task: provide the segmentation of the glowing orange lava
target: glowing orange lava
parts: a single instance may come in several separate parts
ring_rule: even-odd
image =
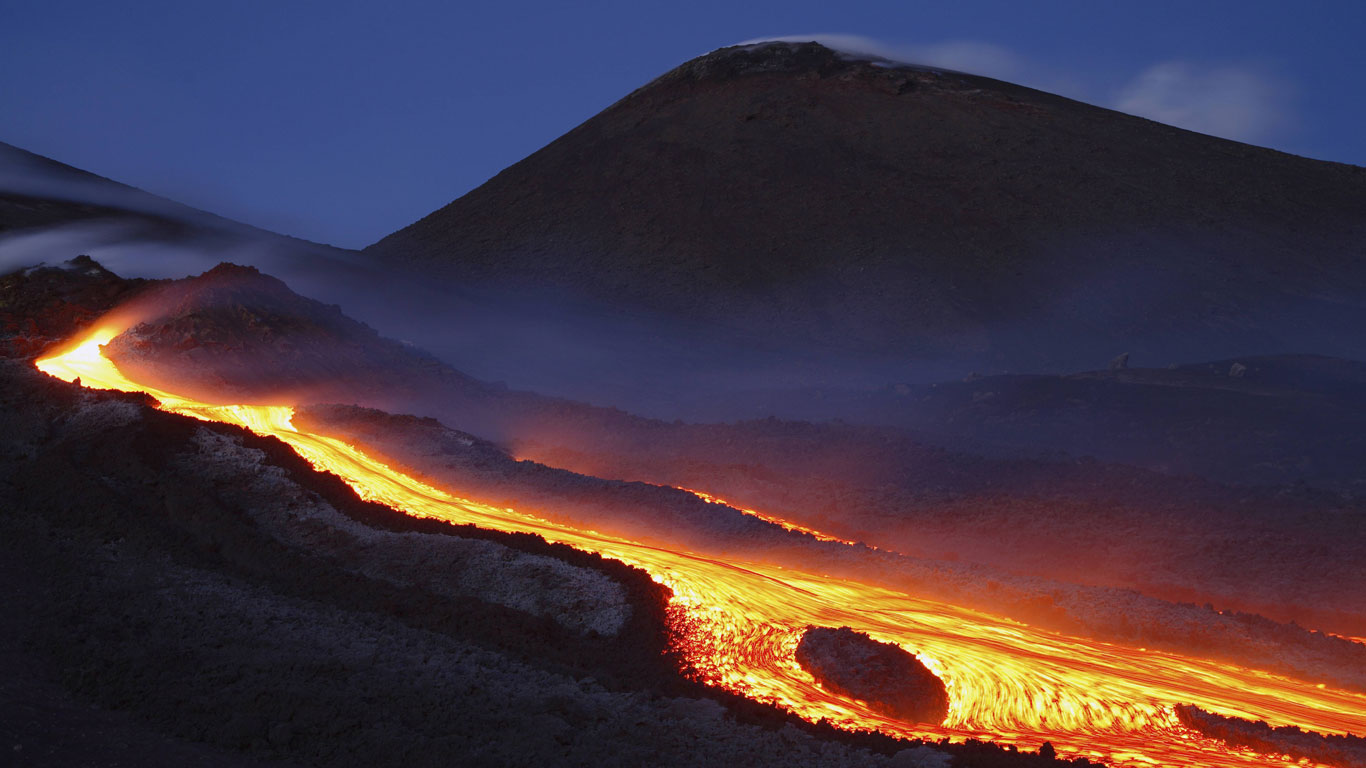
[[[1044,631],[1014,621],[916,597],[890,589],[761,563],[722,559],[633,542],[470,501],[425,484],[336,439],[300,431],[293,426],[290,406],[211,405],[129,381],[99,350],[119,329],[101,328],[72,350],[37,361],[38,368],[54,376],[97,388],[148,392],[165,410],[201,419],[237,424],[284,441],[315,466],[343,477],[362,497],[384,503],[411,514],[509,531],[528,532],[640,567],[671,588],[689,619],[685,654],[710,683],[792,709],[804,717],[907,736],[988,739],[1032,749],[1049,740],[1061,754],[1085,756],[1124,766],[1248,766],[1291,761],[1232,749],[1186,729],[1177,722],[1172,706],[1186,702],[1220,714],[1267,720],[1272,726],[1293,725],[1327,734],[1366,733],[1366,695],[1202,659],[1121,646]],[[895,721],[820,688],[794,660],[794,649],[806,625],[848,626],[915,652],[945,681],[952,703],[945,723],[936,727]]]
[[[710,494],[690,489],[681,489],[691,493],[709,503],[729,506],[745,514],[753,516],[762,520],[779,526],[788,531],[804,533],[818,540],[853,545],[858,543],[853,541],[836,537],[786,520],[751,509],[741,507],[731,502],[716,497]]]

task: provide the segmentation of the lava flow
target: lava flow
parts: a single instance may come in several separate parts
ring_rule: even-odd
[[[1049,740],[1062,755],[1088,756],[1119,766],[1183,765],[1240,766],[1292,761],[1231,748],[1180,726],[1172,706],[1186,702],[1220,714],[1266,720],[1273,726],[1292,725],[1326,734],[1366,733],[1366,695],[1203,659],[1121,646],[1044,631],[1010,620],[918,598],[894,590],[762,563],[726,560],[629,541],[462,499],[423,483],[338,440],[295,429],[289,406],[210,405],[136,383],[123,376],[99,350],[118,330],[105,327],[73,349],[37,362],[50,375],[96,388],[147,392],[166,410],[202,419],[237,424],[283,441],[318,468],[340,475],[362,496],[412,514],[509,531],[533,533],[642,568],[674,591],[675,601],[688,617],[684,653],[708,682],[791,709],[804,717],[904,736],[987,739],[1033,749]],[[913,725],[888,718],[855,701],[825,692],[794,660],[795,647],[806,626],[848,626],[915,652],[945,681],[952,703],[941,726]]]

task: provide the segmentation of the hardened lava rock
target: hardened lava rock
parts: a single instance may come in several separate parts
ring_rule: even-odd
[[[906,721],[937,724],[943,721],[947,713],[949,701],[945,684],[914,655],[893,644],[883,643],[850,628],[809,627],[796,649],[796,660],[824,687],[839,694],[865,701],[874,710]]]

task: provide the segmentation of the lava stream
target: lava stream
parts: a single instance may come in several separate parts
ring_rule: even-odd
[[[675,604],[686,612],[688,629],[682,651],[708,682],[791,709],[804,717],[904,736],[988,739],[1032,749],[1049,740],[1062,754],[1085,756],[1124,766],[1178,765],[1241,766],[1290,761],[1230,748],[1186,729],[1177,722],[1172,706],[1186,702],[1220,714],[1267,720],[1272,726],[1293,725],[1327,734],[1366,733],[1366,695],[1198,658],[1149,651],[1048,632],[1007,619],[931,601],[886,588],[758,562],[726,560],[634,542],[467,500],[423,483],[336,439],[296,430],[289,406],[213,405],[138,384],[124,377],[99,349],[119,331],[103,327],[70,351],[37,361],[43,372],[95,388],[145,392],[159,400],[164,410],[206,420],[236,424],[284,441],[314,466],[341,476],[362,496],[415,515],[513,532],[529,532],[641,568],[674,590]],[[952,702],[942,726],[911,725],[877,714],[859,702],[825,692],[794,660],[794,648],[806,625],[849,626],[917,653],[945,681]]]

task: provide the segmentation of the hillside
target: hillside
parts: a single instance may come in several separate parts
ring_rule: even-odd
[[[405,290],[385,280],[387,270],[377,269],[353,252],[266,231],[183,204],[28,151],[0,141],[0,275],[44,264],[64,264],[79,256],[88,256],[126,276],[149,278],[180,277],[227,260],[263,265],[315,296],[332,302],[345,301],[367,317],[384,314],[392,292]]]
[[[225,768],[700,765],[979,768],[1193,765],[1240,767],[1296,759],[1356,767],[1366,725],[1366,327],[1366,172],[1193,133],[987,78],[797,43],[768,42],[716,50],[664,74],[472,192],[359,253],[259,230],[0,143],[0,616],[0,764]],[[334,182],[369,161],[327,163]]]
[[[628,317],[674,347],[676,373],[700,364],[716,370],[783,371],[802,381],[924,378],[932,370],[1073,370],[1090,368],[1122,351],[1173,362],[1261,352],[1303,351],[1362,357],[1363,341],[1345,330],[1366,323],[1366,168],[1317,161],[1202,135],[987,78],[851,59],[818,45],[778,43],[722,49],[687,63],[653,81],[461,198],[367,248],[367,253],[458,285],[569,306],[565,316]],[[608,338],[613,332],[584,324],[584,335]],[[626,364],[593,360],[613,373]]]
[[[169,230],[177,229],[177,223],[197,219],[208,221],[212,215],[5,143],[0,142],[0,233],[98,219],[119,218]]]

